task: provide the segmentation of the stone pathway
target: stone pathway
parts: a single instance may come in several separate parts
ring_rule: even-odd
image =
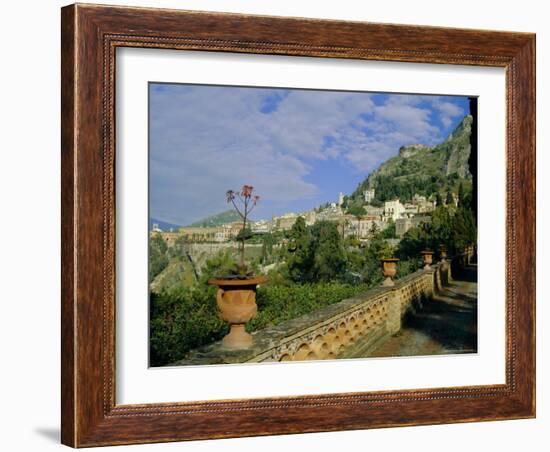
[[[383,342],[367,356],[373,357],[410,356],[464,353],[475,353],[477,349],[477,268],[473,266],[465,270],[462,275],[434,297],[415,313],[411,313],[404,319],[403,326],[400,332]]]

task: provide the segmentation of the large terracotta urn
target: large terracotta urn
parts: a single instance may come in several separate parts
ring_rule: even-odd
[[[429,269],[431,268],[431,265],[433,261],[433,255],[435,253],[431,250],[425,250],[420,253],[422,255],[424,264],[424,269],[428,270]]]
[[[245,324],[253,318],[257,314],[256,295],[257,285],[267,282],[267,278],[260,276],[259,277],[244,279],[209,279],[208,284],[219,286],[218,287],[216,298],[220,318],[230,324],[230,332],[223,338],[222,342],[225,347],[236,349],[249,347],[252,343],[252,336],[245,331]]]
[[[396,258],[381,258],[382,266],[382,273],[385,278],[382,284],[384,286],[394,286],[395,284],[393,280],[395,278],[397,271],[397,262],[400,260]]]

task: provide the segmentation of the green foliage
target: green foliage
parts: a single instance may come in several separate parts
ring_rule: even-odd
[[[295,282],[313,282],[338,280],[342,278],[346,270],[346,254],[343,244],[343,240],[335,223],[325,220],[316,222],[312,227],[307,227],[303,218],[299,216],[290,231],[286,257],[286,270],[288,278]]]
[[[233,253],[229,250],[223,250],[225,251],[220,251],[215,255],[206,261],[202,269],[199,284],[204,286],[210,278],[218,278],[235,274],[236,261]]]
[[[450,189],[447,190],[446,201],[446,205],[454,205],[454,199],[452,193]]]
[[[392,239],[397,238],[396,231],[396,227],[395,222],[391,218],[388,223],[388,226],[382,231],[381,232],[383,238],[388,239]]]
[[[440,175],[434,175],[430,177],[423,175],[410,176],[402,179],[397,179],[393,175],[379,175],[376,180],[375,187],[375,197],[380,201],[387,201],[399,198],[403,202],[409,202],[415,194],[419,194],[427,196],[438,190],[438,188],[445,184],[444,178]]]
[[[253,237],[253,234],[251,228],[247,226],[245,229],[241,229],[238,233],[235,238],[236,241],[244,242]]]
[[[155,233],[150,237],[149,244],[149,283],[151,283],[156,276],[161,273],[164,269],[168,265],[169,259],[167,255],[167,246],[160,233]]]
[[[364,260],[362,272],[362,279],[370,286],[378,284],[382,281],[381,264],[381,258],[393,256],[394,250],[382,236],[381,232],[376,232],[371,238],[367,246],[364,251]]]
[[[220,226],[224,224],[235,222],[241,220],[241,218],[237,212],[233,210],[228,210],[223,212],[204,218],[193,223],[188,225],[187,227],[213,227]]]
[[[367,290],[368,286],[361,284],[357,285],[333,282],[328,283],[312,283],[281,285],[268,284],[260,287],[257,293],[258,315],[246,326],[250,331],[257,330],[267,327],[276,325],[284,321],[298,317],[322,308],[358,294]]]
[[[367,212],[362,203],[354,203],[349,206],[347,210],[347,213],[352,215],[356,217],[360,217],[367,214]]]
[[[427,249],[437,250],[440,246],[444,245],[451,254],[461,251],[464,247],[475,243],[477,236],[476,223],[471,209],[461,207],[457,209],[452,206],[438,206],[432,214],[432,219],[431,223],[425,223],[415,228],[411,228],[403,237],[399,243],[397,251],[397,256],[401,259],[415,259],[421,251]]]
[[[336,224],[332,222],[324,220],[325,221],[317,221],[311,228],[311,253],[313,256],[313,264],[311,270],[311,279],[314,281],[328,281],[340,279],[346,270],[346,254],[343,245],[342,237],[338,232]]]
[[[157,366],[165,365],[185,357],[189,351],[205,344],[220,340],[228,331],[227,325],[218,317],[215,299],[215,287],[198,286],[192,289],[177,285],[171,290],[158,295],[151,293],[150,302],[150,366]]]
[[[453,207],[445,207],[441,206],[436,208],[432,214],[432,220],[430,224],[426,226],[426,232],[431,238],[433,243],[429,248],[436,249],[438,242],[450,246],[452,238],[453,221],[452,214],[454,211],[454,204]]]
[[[458,188],[457,196],[458,198],[458,204],[459,206],[463,206],[464,198],[465,195],[464,190],[464,186],[462,182],[460,182]]]
[[[287,249],[288,253],[286,259],[286,265],[288,276],[292,281],[299,282],[305,282],[311,280],[311,272],[313,264],[313,254],[310,228],[307,227],[304,218],[300,216],[296,220],[289,233],[289,240]]]
[[[421,251],[431,248],[432,250],[434,247],[434,239],[432,239],[431,232],[429,225],[424,224],[419,227],[412,228],[407,231],[399,243],[396,252],[397,257],[402,260],[408,259],[412,259],[419,256]]]
[[[412,257],[404,260],[400,260],[397,267],[397,279],[402,278],[421,269],[423,266],[422,260],[420,256]]]
[[[453,243],[457,249],[462,249],[467,246],[475,243],[477,239],[477,231],[475,219],[472,210],[461,207],[457,209],[457,210],[454,216],[453,221],[452,239]]]
[[[346,237],[344,241],[344,245],[349,249],[351,246],[351,248],[356,247],[360,247],[361,245],[361,243],[357,236],[353,236],[349,235],[351,236]]]

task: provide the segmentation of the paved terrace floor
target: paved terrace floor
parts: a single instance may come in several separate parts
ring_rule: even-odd
[[[477,266],[473,265],[463,270],[452,282],[419,309],[407,315],[400,332],[384,341],[367,355],[371,357],[410,356],[442,354],[469,353],[477,352]]]

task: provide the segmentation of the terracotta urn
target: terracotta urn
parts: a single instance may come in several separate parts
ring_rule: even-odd
[[[397,262],[400,260],[396,258],[381,258],[383,275],[385,279],[382,284],[384,286],[391,286],[395,285],[393,280],[396,275],[397,271]]]
[[[442,262],[446,262],[447,256],[447,248],[445,246],[441,246],[440,249],[440,257]]]
[[[223,345],[228,348],[236,349],[249,347],[252,343],[252,336],[245,331],[245,324],[253,318],[257,314],[256,295],[257,285],[267,282],[267,278],[261,276],[257,277],[244,279],[209,279],[208,284],[218,286],[216,298],[220,318],[230,324],[230,331],[222,340]]]
[[[426,269],[427,270],[431,268],[431,265],[433,261],[433,256],[434,252],[430,250],[426,250],[419,253],[422,255],[424,264],[424,269]]]

